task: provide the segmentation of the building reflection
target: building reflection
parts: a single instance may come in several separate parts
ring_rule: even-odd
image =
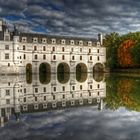
[[[100,75],[95,76],[95,73],[94,75],[95,79],[93,78],[93,74],[88,73],[86,79],[84,80],[77,80],[76,75],[77,74],[70,74],[70,76],[67,75],[61,78],[60,79],[61,75],[58,79],[58,75],[54,74],[49,75],[45,75],[43,76],[48,76],[50,78],[46,78],[42,76],[43,80],[45,79],[45,82],[42,82],[40,75],[31,75],[32,79],[30,81],[30,77],[24,76],[25,75],[15,76],[1,76],[0,79],[0,126],[4,126],[5,122],[7,122],[12,114],[15,114],[16,120],[20,120],[19,119],[21,113],[38,112],[46,111],[56,109],[61,109],[69,107],[75,107],[87,105],[91,105],[96,107],[97,109],[102,110],[104,106],[103,100],[106,96],[106,88],[105,77]],[[81,74],[80,77],[82,78]]]

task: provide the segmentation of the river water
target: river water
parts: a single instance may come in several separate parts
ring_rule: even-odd
[[[0,110],[1,108],[0,115],[1,120],[0,135],[0,140],[67,140],[71,139],[72,140],[139,140],[140,138],[140,79],[137,75],[105,74],[85,74],[78,76],[74,75],[76,74],[62,76],[61,74],[59,75],[44,76],[40,75],[33,75],[30,77],[22,75],[23,76],[0,76]]]

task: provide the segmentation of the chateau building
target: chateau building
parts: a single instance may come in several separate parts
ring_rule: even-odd
[[[61,66],[64,68],[65,72],[75,73],[78,66],[79,67],[81,68],[83,72],[91,72],[100,70],[104,71],[105,69],[106,55],[106,50],[104,46],[103,48],[103,38],[101,34],[100,33],[98,39],[63,36],[55,36],[42,34],[30,33],[25,33],[21,32],[19,33],[15,28],[13,32],[9,31],[5,23],[1,20],[0,21],[0,74],[10,73],[11,74],[15,73],[16,74],[25,74],[28,68],[32,69],[32,73],[39,73],[39,69],[41,65],[42,64],[46,65],[47,72],[48,71],[52,73],[57,73],[58,67]]]

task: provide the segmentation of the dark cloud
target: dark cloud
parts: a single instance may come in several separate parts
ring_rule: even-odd
[[[46,32],[52,34],[58,34],[75,35],[90,36],[90,37],[94,36],[99,32],[106,33],[116,31],[116,32],[125,33],[135,31],[140,31],[140,21],[139,23],[140,14],[139,9],[140,5],[140,1],[136,0],[101,0],[103,1],[95,0],[39,0],[33,0],[35,1],[29,0],[6,0],[8,1],[0,0],[0,16],[6,20],[11,23],[18,23],[22,25],[22,29],[26,24],[26,27],[33,31],[37,28],[41,27],[41,32]]]

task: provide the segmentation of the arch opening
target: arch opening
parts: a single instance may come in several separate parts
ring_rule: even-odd
[[[60,63],[57,68],[57,78],[60,83],[64,84],[68,82],[70,78],[70,68],[68,64],[66,63]]]
[[[41,63],[39,67],[39,77],[40,83],[44,84],[48,84],[50,82],[51,78],[51,68],[50,64],[46,63]]]
[[[26,66],[26,82],[29,84],[33,83],[32,82],[32,66],[29,62]]]
[[[104,68],[103,64],[100,63],[96,63],[93,68],[93,72],[104,72]]]
[[[87,66],[83,63],[79,63],[78,65],[77,63],[76,70],[76,80],[79,82],[85,82],[87,78]]]

